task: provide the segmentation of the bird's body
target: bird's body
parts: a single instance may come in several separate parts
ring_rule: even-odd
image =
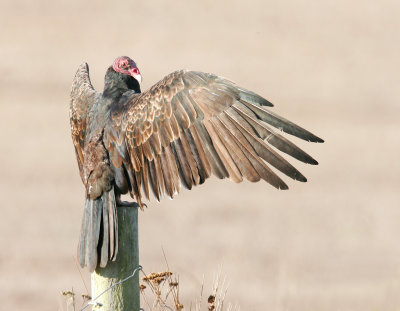
[[[122,194],[130,193],[142,208],[142,194],[149,198],[150,189],[159,201],[164,193],[171,198],[180,191],[181,185],[188,189],[203,182],[213,174],[219,178],[229,178],[237,183],[245,179],[254,182],[263,179],[277,188],[287,189],[287,185],[268,167],[267,162],[295,180],[306,181],[304,176],[278,153],[275,148],[305,163],[318,164],[315,160],[284,137],[272,130],[270,126],[309,141],[322,142],[320,138],[266,109],[271,103],[255,93],[240,87],[230,81],[211,74],[183,70],[172,73],[142,94],[140,88],[141,75],[136,65],[129,57],[118,57],[106,73],[104,90],[102,94],[95,91],[90,82],[87,63],[80,66],[74,80],[71,93],[71,129],[82,180],[86,188],[86,202],[78,254],[81,266],[87,266],[91,272],[99,265],[103,267],[117,256],[118,246],[116,210]]]

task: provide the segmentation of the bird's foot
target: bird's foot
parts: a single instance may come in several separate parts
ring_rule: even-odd
[[[136,207],[136,208],[140,207],[142,210],[144,206],[145,207],[147,208],[147,205],[143,203],[142,204],[142,208],[137,202],[133,202],[123,201],[119,198],[120,199],[116,199],[116,206],[119,207]]]
[[[133,202],[123,201],[119,198],[118,199],[117,197],[116,202],[117,207],[137,207],[135,208],[139,207],[139,204],[137,202]]]
[[[117,206],[120,207],[139,207],[139,206],[136,202],[120,201],[121,202],[117,202]]]

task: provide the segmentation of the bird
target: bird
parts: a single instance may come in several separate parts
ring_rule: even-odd
[[[183,188],[190,189],[204,183],[212,174],[220,179],[228,178],[237,183],[247,180],[251,182],[265,181],[277,189],[289,189],[276,170],[302,183],[308,181],[281,153],[286,154],[302,162],[314,165],[319,163],[288,139],[283,132],[310,142],[323,143],[322,139],[303,128],[273,112],[272,103],[254,92],[240,86],[228,79],[209,73],[186,70],[179,70],[171,73],[145,91],[141,92],[142,75],[135,61],[126,55],[116,58],[105,74],[103,93],[96,91],[91,83],[88,64],[84,62],[79,67],[72,82],[70,106],[70,118],[71,132],[81,178],[85,188],[85,203],[78,249],[78,260],[81,267],[87,267],[91,273],[98,267],[105,267],[107,263],[116,259],[118,254],[118,233],[117,208],[121,206],[144,207],[143,198],[149,200],[151,191],[157,201],[164,197],[173,198]],[[122,201],[120,196],[129,193],[135,202]]]

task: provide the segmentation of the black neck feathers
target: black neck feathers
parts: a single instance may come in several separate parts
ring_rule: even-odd
[[[122,74],[117,72],[111,67],[109,67],[106,73],[105,78],[103,94],[103,98],[104,97],[112,99],[117,99],[121,97],[123,93],[129,90],[133,90],[136,93],[141,93],[139,82],[134,78],[128,75]]]

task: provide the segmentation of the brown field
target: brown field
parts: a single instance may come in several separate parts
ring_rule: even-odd
[[[198,298],[203,277],[207,290],[211,290],[213,278],[220,266],[229,286],[226,301],[240,306],[242,310],[400,310],[400,91],[399,1],[287,1],[97,1],[1,0],[0,5],[0,123],[1,137],[0,295],[0,310],[66,310],[60,291],[73,288],[78,294],[85,291],[75,261],[84,196],[70,136],[68,111],[71,80],[78,65],[83,61],[89,62],[93,84],[102,90],[104,72],[117,56],[127,54],[136,60],[144,76],[143,90],[171,71],[182,68],[201,70],[225,76],[271,100],[275,105],[274,111],[304,126],[326,140],[325,144],[311,144],[295,140],[321,163],[316,167],[295,163],[310,180],[304,184],[288,180],[290,191],[278,191],[264,183],[239,184],[213,179],[193,191],[184,191],[175,199],[148,203],[148,209],[140,213],[140,260],[146,272],[164,270],[163,247],[172,270],[180,275],[182,301],[188,311],[190,302]],[[85,281],[89,281],[89,272],[83,271]]]

